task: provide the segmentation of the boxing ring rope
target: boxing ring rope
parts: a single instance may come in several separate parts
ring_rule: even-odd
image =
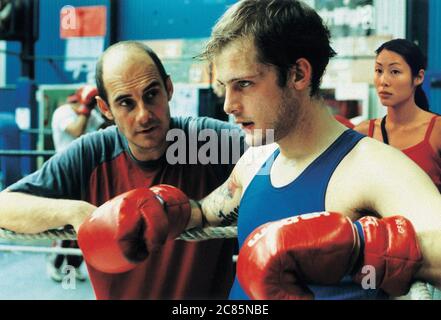
[[[8,245],[0,245],[0,251],[12,252],[21,251],[19,252],[40,253],[48,253],[68,255],[73,255],[82,256],[82,253],[80,249],[72,248],[47,247],[31,246]]]
[[[0,238],[12,240],[77,240],[77,235],[73,228],[55,229],[49,230],[39,233],[32,234],[24,233],[16,233],[12,231],[0,228]],[[213,239],[236,238],[237,236],[237,226],[228,226],[226,227],[218,227],[196,228],[185,231],[176,240],[195,241],[201,241]]]
[[[75,230],[73,228],[55,229],[49,230],[39,233],[32,234],[18,233],[8,230],[0,228],[0,238],[12,240],[75,240],[77,239]],[[237,226],[228,226],[226,227],[218,227],[196,228],[187,230],[180,235],[176,240],[193,241],[201,241],[214,239],[237,238]],[[51,253],[68,254],[81,255],[80,249],[66,248],[35,247],[23,246],[8,246],[0,245],[0,251],[19,251],[45,253]],[[432,300],[427,283],[417,281],[413,283],[407,296],[412,300]]]
[[[428,284],[421,281],[415,281],[412,285],[408,294],[411,300],[432,300],[432,297],[429,291]]]
[[[41,151],[31,150],[5,150],[1,149],[0,152],[0,156],[8,156],[29,157],[37,157],[41,156],[50,157],[54,155],[56,151],[52,150]]]
[[[16,233],[12,231],[0,228],[0,238],[11,240],[76,240],[77,238],[76,232],[72,228],[56,229],[49,230],[39,233],[32,234],[22,233]],[[208,227],[210,228],[188,230],[181,234],[177,239],[187,241],[200,241],[214,239],[237,238],[237,227]],[[5,251],[12,252],[16,251],[32,253],[49,253],[75,255],[82,255],[81,249],[71,248],[45,247],[9,245],[4,245],[0,244],[0,251]]]

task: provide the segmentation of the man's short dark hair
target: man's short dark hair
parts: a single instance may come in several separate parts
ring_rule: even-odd
[[[107,54],[116,49],[123,50],[140,50],[146,53],[153,61],[158,70],[163,82],[165,88],[168,76],[163,65],[161,61],[154,51],[150,47],[145,44],[135,41],[121,41],[109,47],[105,51],[100,57],[97,63],[96,68],[96,75],[95,75],[98,92],[100,97],[108,104],[108,98],[103,79],[103,63],[105,58]]]
[[[280,86],[285,86],[290,69],[295,65],[297,60],[301,58],[308,60],[312,67],[311,96],[318,94],[320,82],[330,58],[336,54],[330,45],[330,33],[319,15],[311,8],[301,1],[293,0],[242,0],[230,7],[213,28],[211,37],[200,57],[211,60],[227,45],[235,40],[248,38],[254,41],[259,63],[275,66],[278,72],[278,81]]]

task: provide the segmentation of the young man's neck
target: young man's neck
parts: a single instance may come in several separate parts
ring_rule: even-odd
[[[300,117],[297,127],[292,130],[287,136],[277,142],[280,148],[282,157],[299,161],[305,160],[306,162],[310,158],[320,154],[336,140],[339,135],[344,132],[347,128],[337,122],[324,105],[322,101],[317,99],[310,99],[307,105],[303,105],[304,112]]]

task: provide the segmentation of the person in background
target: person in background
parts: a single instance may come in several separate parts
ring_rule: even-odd
[[[374,83],[381,102],[387,109],[387,115],[380,119],[374,119],[368,120],[355,127],[355,130],[399,149],[423,169],[430,177],[441,192],[441,117],[429,111],[429,105],[428,100],[422,88],[426,67],[426,59],[418,46],[408,40],[396,39],[385,43],[376,50],[375,76]]]
[[[418,46],[408,40],[400,39],[395,39],[382,44],[376,51],[377,57],[375,67],[375,76],[374,83],[381,102],[387,109],[387,115],[380,119],[371,119],[360,124],[354,129],[360,132],[399,149],[424,170],[430,177],[441,193],[441,117],[429,111],[429,103],[422,86],[427,65],[426,59]],[[441,291],[432,287],[432,298],[441,300]]]
[[[54,111],[51,122],[52,132],[55,149],[58,153],[59,152],[67,148],[72,141],[84,134],[98,130],[105,122],[100,112],[95,109],[96,104],[95,97],[98,93],[96,87],[87,85],[80,88],[72,95],[68,96],[66,103],[60,106]]]
[[[95,98],[98,94],[96,87],[88,85],[81,87],[73,94],[66,99],[66,103],[59,106],[53,113],[51,125],[54,145],[57,152],[63,151],[77,138],[86,133],[95,131],[102,127],[104,120],[99,111],[95,110],[96,102]],[[47,263],[47,273],[50,278],[58,282],[62,282],[64,271],[63,266],[72,266],[75,270],[75,276],[77,280],[84,281],[86,278],[80,268],[83,261],[82,256],[74,255],[55,254],[48,256]],[[61,240],[54,243],[55,246],[63,248],[78,248],[77,242],[72,240]]]
[[[353,129],[355,127],[353,123],[350,120],[343,116],[339,114],[335,114],[334,117],[334,118],[342,124],[351,129]]]

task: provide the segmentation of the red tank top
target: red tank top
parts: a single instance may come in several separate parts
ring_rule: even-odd
[[[441,158],[438,154],[433,148],[429,141],[435,123],[438,116],[436,115],[432,118],[425,135],[424,140],[417,144],[402,150],[401,151],[405,154],[423,169],[427,173],[438,188],[441,194]],[[369,125],[369,131],[368,136],[373,137],[375,125],[375,119],[371,119]]]

